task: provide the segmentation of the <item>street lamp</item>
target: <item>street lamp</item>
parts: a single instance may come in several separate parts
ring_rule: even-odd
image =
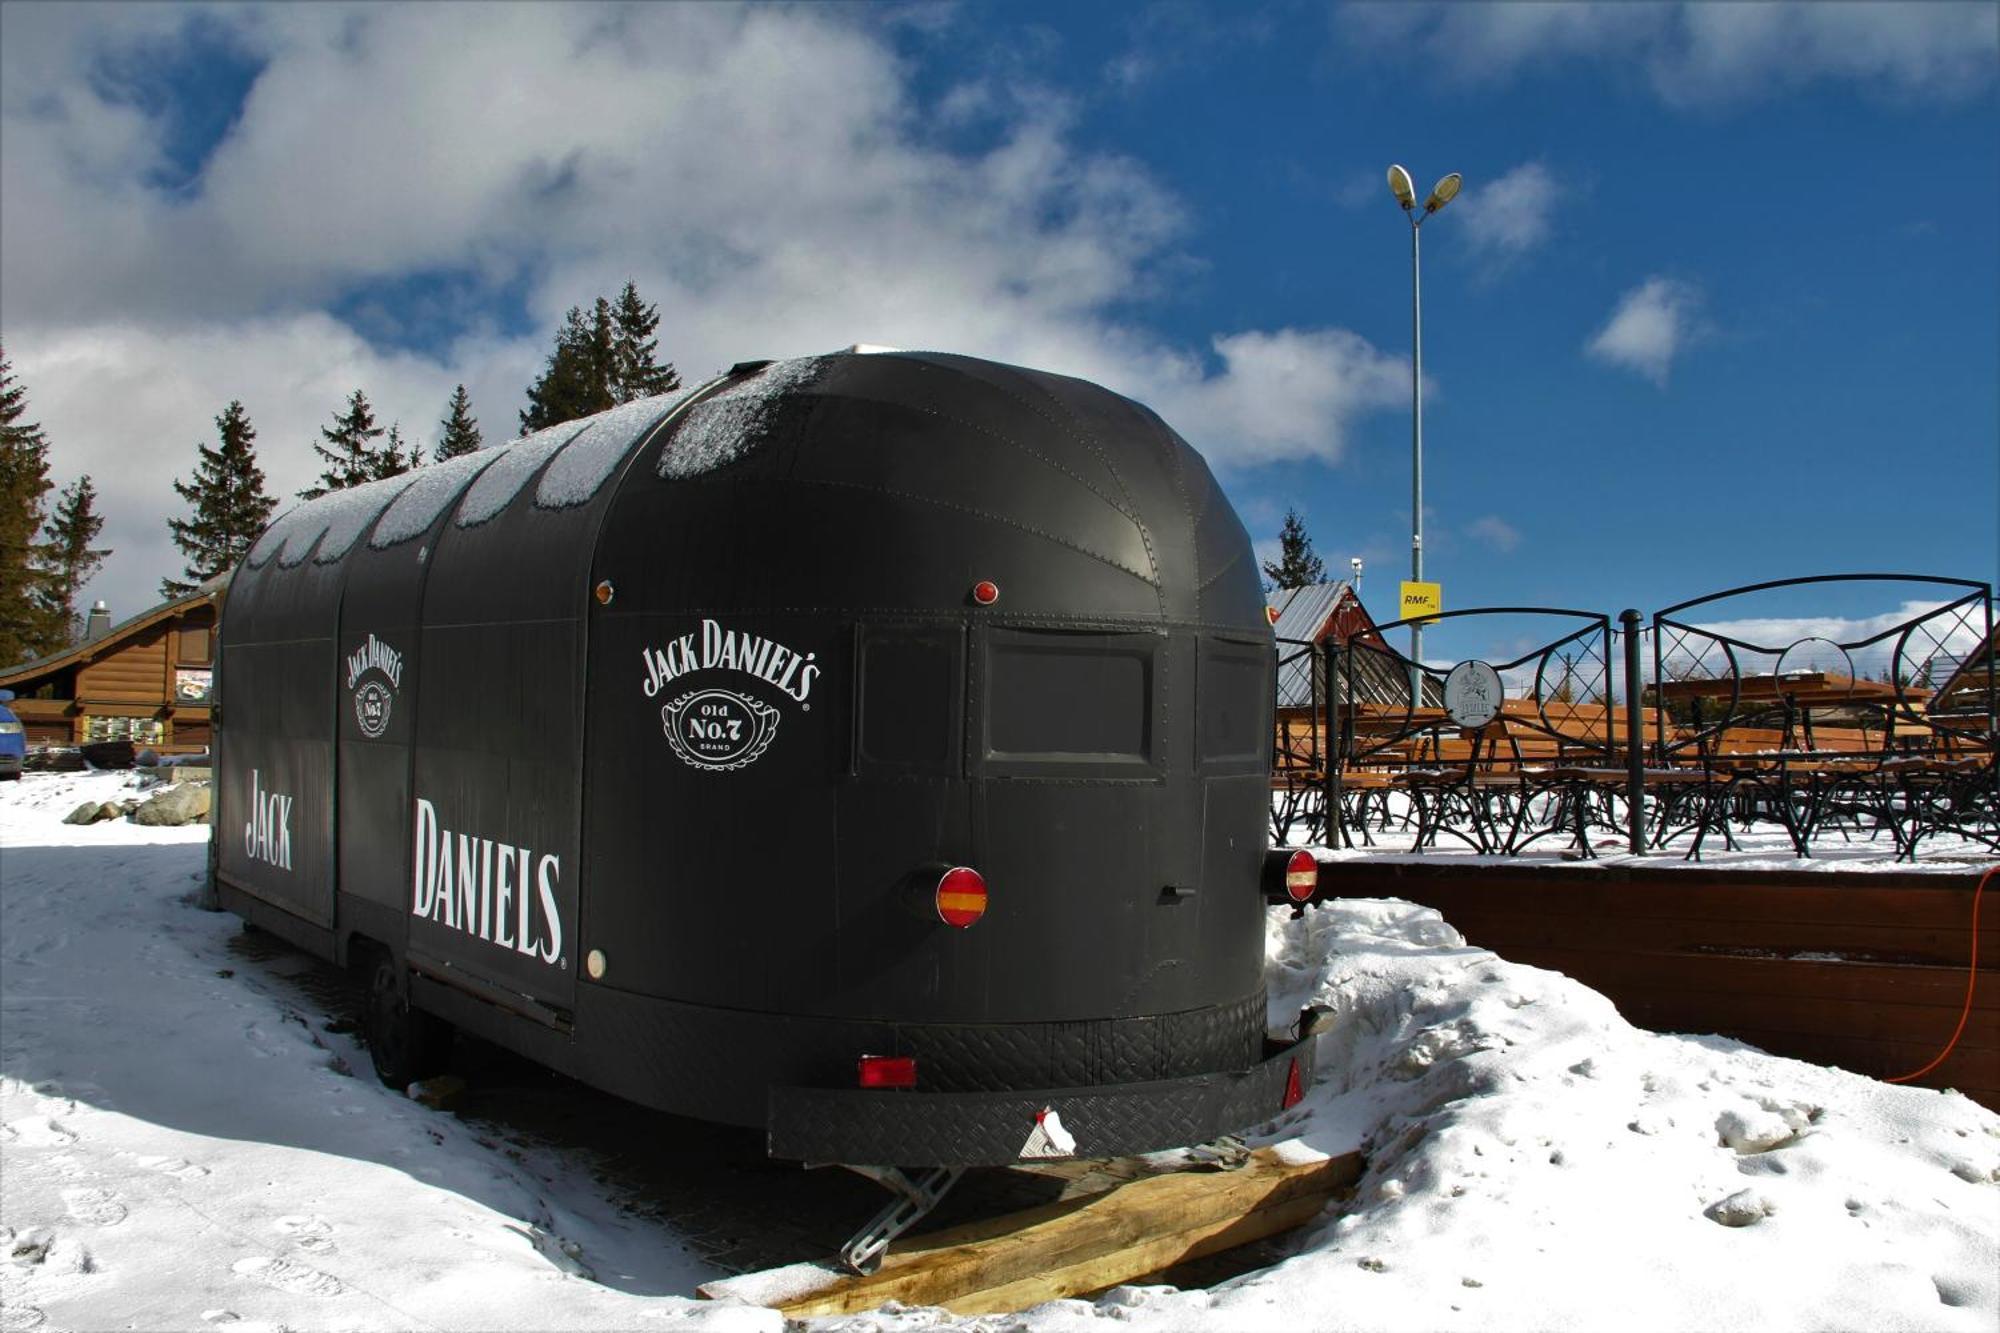
[[[1412,387],[1413,409],[1413,499],[1412,582],[1423,582],[1422,399],[1421,376],[1421,299],[1419,230],[1424,220],[1442,209],[1458,194],[1462,184],[1461,173],[1453,172],[1440,179],[1418,212],[1412,178],[1404,167],[1392,164],[1387,173],[1390,189],[1409,220],[1412,248],[1413,323],[1413,364]],[[1411,706],[1421,706],[1422,625],[1421,620],[1411,625]]]

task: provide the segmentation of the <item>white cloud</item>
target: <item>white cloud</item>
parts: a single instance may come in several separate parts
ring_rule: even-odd
[[[1235,330],[1212,339],[1214,362],[1111,313],[1145,299],[1177,262],[1183,207],[1136,162],[1074,146],[1067,102],[1018,82],[992,102],[945,94],[953,110],[991,123],[991,146],[965,153],[938,148],[906,67],[877,28],[841,8],[498,6],[439,6],[180,9],[17,6],[0,8],[0,332],[51,440],[58,479],[89,471],[104,489],[112,558],[93,591],[130,610],[181,565],[164,525],[183,506],[169,488],[230,398],[246,402],[274,492],[289,494],[314,470],[309,442],[352,388],[427,441],[453,383],[466,381],[489,439],[505,439],[562,310],[633,278],[662,311],[661,350],[693,381],[741,359],[821,351],[858,341],[962,351],[1083,375],[1150,404],[1217,464],[1338,457],[1356,416],[1402,406],[1408,365],[1343,329]],[[165,121],[109,99],[99,57],[179,42],[193,23],[265,61],[238,118],[192,181],[171,189],[152,183],[171,142]],[[519,280],[536,333],[522,338],[477,328],[425,356],[376,350],[324,310],[355,285],[463,273],[482,291]]]
[[[1496,515],[1487,515],[1474,520],[1466,528],[1468,535],[1486,544],[1498,552],[1509,553],[1516,549],[1521,541],[1521,535],[1517,529]]]
[[[1348,425],[1362,413],[1399,407],[1410,394],[1410,361],[1384,353],[1359,336],[1343,330],[1289,330],[1253,331],[1215,337],[1212,345],[1224,364],[1221,375],[1205,375],[1191,359],[1169,358],[1150,370],[1151,403],[1214,463],[1243,465],[1306,457],[1337,462],[1345,451]]]
[[[1687,283],[1655,275],[1623,295],[1604,327],[1586,344],[1586,352],[1600,361],[1637,372],[1664,389],[1674,358],[1699,334],[1695,316],[1700,302],[1699,292]]]
[[[1501,269],[1541,247],[1551,236],[1558,187],[1554,175],[1541,162],[1529,162],[1510,170],[1488,184],[1468,187],[1458,205],[1463,211],[1461,222],[1469,249],[1493,269]]]
[[[29,416],[42,424],[51,441],[50,472],[59,487],[85,471],[93,476],[106,524],[103,543],[115,553],[85,595],[107,600],[116,619],[139,611],[156,600],[161,576],[181,576],[185,558],[170,542],[165,519],[186,513],[171,484],[193,473],[197,444],[216,445],[215,418],[231,399],[241,399],[255,428],[258,461],[281,513],[321,470],[312,446],[355,388],[364,389],[382,427],[399,421],[404,438],[430,453],[454,378],[451,370],[419,356],[378,353],[345,326],[321,313],[235,323],[179,326],[167,333],[137,326],[95,325],[24,343],[14,369],[29,390]],[[512,439],[520,389],[535,369],[532,349],[468,346],[464,375],[487,442]]]
[[[1991,86],[2000,50],[2000,31],[1992,5],[1939,3],[1773,3],[1563,3],[1347,5],[1337,12],[1336,32],[1376,57],[1388,52],[1468,85],[1495,84],[1581,60],[1636,68],[1662,100],[1681,107],[1743,104],[1819,82],[1847,82],[1896,99],[1949,101],[1967,98]]]

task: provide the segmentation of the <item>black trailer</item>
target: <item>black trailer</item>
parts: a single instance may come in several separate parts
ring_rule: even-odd
[[[740,366],[713,382],[299,506],[266,531],[234,575],[221,624],[216,887],[226,907],[326,958],[374,970],[370,1040],[385,1078],[420,1075],[445,1024],[468,1030],[645,1106],[767,1129],[771,1154],[808,1161],[954,1168],[1033,1156],[1110,1155],[1200,1142],[1270,1117],[1299,1096],[1308,1046],[1268,1050],[1261,976],[1273,648],[1246,533],[1200,457],[1145,407],[1080,380],[946,354],[855,353]]]

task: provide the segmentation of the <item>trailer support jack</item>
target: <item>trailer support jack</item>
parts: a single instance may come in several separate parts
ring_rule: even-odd
[[[841,1247],[839,1258],[844,1267],[859,1276],[876,1272],[890,1243],[930,1213],[965,1172],[963,1167],[935,1167],[912,1176],[898,1167],[847,1165],[848,1169],[874,1180],[897,1196]]]

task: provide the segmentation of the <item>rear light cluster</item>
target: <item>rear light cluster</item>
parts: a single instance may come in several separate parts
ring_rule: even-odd
[[[1285,888],[1287,896],[1295,903],[1303,904],[1311,899],[1317,888],[1318,874],[1318,863],[1311,853],[1305,850],[1298,850],[1291,854],[1285,867]]]
[[[917,1061],[912,1057],[899,1057],[864,1055],[858,1060],[858,1083],[862,1089],[890,1089],[915,1087],[917,1079]]]
[[[938,881],[934,891],[934,905],[939,920],[955,928],[967,928],[979,921],[987,909],[987,890],[982,876],[972,868],[960,866],[949,869]]]

